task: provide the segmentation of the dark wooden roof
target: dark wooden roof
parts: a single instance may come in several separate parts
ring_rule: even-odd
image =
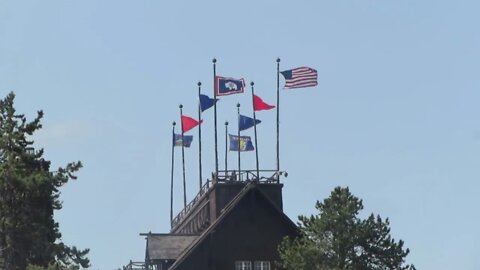
[[[147,257],[151,260],[176,260],[181,253],[199,236],[197,235],[186,235],[164,234],[146,234],[147,238]]]
[[[286,225],[296,231],[297,227],[293,221],[273,202],[269,199],[267,195],[257,188],[257,184],[255,182],[251,182],[246,185],[241,192],[238,193],[231,201],[221,212],[220,216],[203,232],[190,243],[178,256],[175,262],[168,269],[176,269],[195,249],[198,246],[213,232],[214,232],[219,225],[239,203],[243,199],[251,192],[257,192],[267,201],[267,205],[269,205],[274,212],[276,212]]]

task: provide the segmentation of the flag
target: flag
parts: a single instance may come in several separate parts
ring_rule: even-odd
[[[239,120],[239,129],[240,131],[245,130],[252,127],[256,124],[258,124],[262,122],[256,118],[256,122],[255,123],[255,119],[242,115],[240,115]]]
[[[184,135],[183,138],[183,146],[188,148],[189,147],[190,147],[193,140],[193,135]],[[178,134],[174,134],[173,140],[174,144],[174,146],[182,146],[182,135]]]
[[[209,97],[206,95],[200,94],[199,98],[201,111],[203,112],[208,109],[212,107],[218,100],[219,99],[214,99]]]
[[[229,134],[230,142],[230,151],[242,151],[240,152],[247,151],[253,151],[254,149],[254,147],[252,143],[251,138],[250,136],[243,136],[237,137],[239,136]],[[240,145],[239,142],[239,137],[240,139]]]
[[[317,72],[315,69],[307,67],[301,67],[297,68],[280,72],[284,76],[285,80],[285,84],[284,88],[300,88],[313,86],[317,86]]]
[[[203,122],[203,120],[202,120],[199,122],[196,120],[190,117],[182,115],[181,117],[182,125],[183,132],[185,133],[192,129]]]
[[[215,76],[215,87],[216,95],[219,96],[229,95],[234,94],[243,93],[244,91],[245,86],[245,82],[243,78],[241,79],[228,78],[219,76]]]
[[[255,95],[253,97],[253,106],[255,111],[268,110],[275,108],[275,106],[271,105],[270,105],[266,103],[259,97]]]

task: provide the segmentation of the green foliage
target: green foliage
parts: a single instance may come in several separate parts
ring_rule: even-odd
[[[371,214],[367,219],[361,219],[357,216],[363,208],[362,200],[352,195],[348,188],[336,187],[329,197],[322,202],[317,201],[315,206],[319,213],[308,217],[299,215],[299,224],[300,236],[296,238],[285,238],[279,247],[279,251],[281,259],[280,265],[286,269],[305,270],[341,270],[345,269],[366,270],[387,270],[398,269],[404,270],[408,269],[412,270],[416,268],[412,265],[405,265],[405,259],[410,250],[403,248],[404,242],[400,239],[397,243],[390,235],[389,220]]]
[[[58,224],[54,219],[54,210],[60,210],[63,204],[59,199],[60,193],[58,189],[70,180],[76,178],[73,174],[82,167],[80,162],[69,163],[64,167],[59,168],[54,172],[49,171],[50,162],[43,159],[43,148],[37,151],[32,147],[33,141],[27,139],[43,126],[40,122],[43,116],[43,111],[38,111],[36,119],[27,123],[26,116],[16,113],[14,106],[14,94],[10,93],[4,100],[0,100],[0,251],[0,261],[5,269],[24,270],[29,264],[41,267],[79,265],[83,267],[89,267],[89,262],[86,256],[88,250],[79,251],[74,247],[70,248],[61,242],[61,235]]]

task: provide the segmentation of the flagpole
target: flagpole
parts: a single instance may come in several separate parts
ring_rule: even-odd
[[[199,141],[199,188],[201,192],[202,186],[202,161],[201,152],[202,148],[201,143],[201,125],[200,123],[199,125],[198,133]],[[201,87],[201,83],[200,81],[197,83],[198,87],[198,96],[199,100],[198,109],[198,120],[199,124],[201,121],[201,105],[200,101]]]
[[[215,147],[215,178],[218,178],[218,154],[217,135],[217,110],[216,101],[214,104],[214,127]],[[216,89],[217,89],[216,82],[216,61],[217,61],[214,57],[212,60],[213,65],[213,69],[214,89],[214,99],[215,101],[217,96]]]
[[[277,180],[278,182],[280,179],[280,173],[279,175],[280,169],[280,163],[279,154],[280,150],[279,135],[279,112],[280,108],[279,103],[279,92],[280,94],[279,87],[279,74],[280,74],[279,70],[280,58],[276,58],[277,66],[277,99],[276,110],[277,114],[276,119],[276,133],[277,137],[276,144],[276,152]]]
[[[185,168],[184,149],[184,127],[182,119],[183,114],[182,107],[183,109],[183,105],[181,103],[179,106],[180,109],[181,123],[182,134],[181,132],[182,146],[182,154],[183,178],[183,184],[184,202],[184,207],[186,207],[186,185]]]
[[[252,105],[254,121],[254,128],[255,144],[256,162],[257,180],[260,180],[259,169],[258,149],[257,134],[256,121],[257,123],[256,116],[254,105],[254,83],[252,80],[250,84],[251,85],[252,95]]]
[[[228,166],[227,168],[228,162],[228,124],[230,123],[226,122],[225,123],[225,177],[227,177],[228,173]]]
[[[176,123],[174,122],[172,122],[172,152],[171,171],[171,191],[170,196],[171,194],[171,201],[170,199],[171,204],[170,211],[170,221],[174,220],[173,219],[173,186],[174,168],[174,153],[175,139],[174,141],[175,133],[175,127]]]
[[[240,180],[241,175],[241,167],[240,150],[241,152],[240,145],[241,147],[240,140],[240,103],[237,103],[237,109],[238,127],[238,132],[237,136],[238,146],[238,180]]]

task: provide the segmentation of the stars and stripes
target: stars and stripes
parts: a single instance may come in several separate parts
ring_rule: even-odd
[[[285,84],[284,88],[288,88],[290,89],[316,86],[318,84],[317,79],[317,72],[315,69],[308,67],[300,67],[280,72],[284,76],[285,80]]]

